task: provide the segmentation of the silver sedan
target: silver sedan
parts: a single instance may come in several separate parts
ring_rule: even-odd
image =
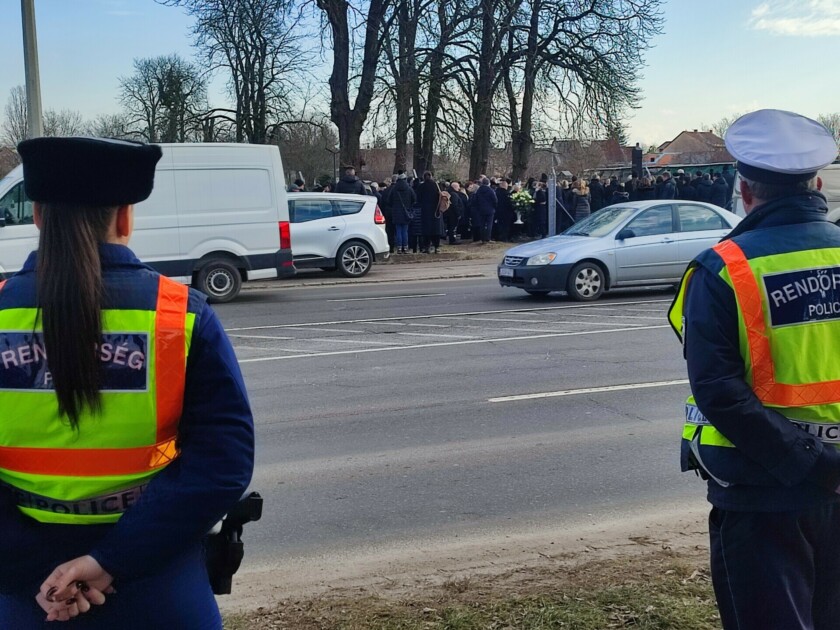
[[[675,200],[658,200],[623,203],[605,208],[577,223],[560,235],[522,244],[508,250],[498,269],[498,278],[501,285],[525,290],[530,295],[540,297],[554,291],[566,291],[572,298],[582,301],[596,300],[607,290],[617,287],[678,283],[689,262],[703,250],[714,245],[742,219],[722,208],[707,203]]]

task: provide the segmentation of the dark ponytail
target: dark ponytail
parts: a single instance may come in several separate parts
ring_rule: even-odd
[[[98,347],[101,342],[101,320],[102,276],[98,245],[105,240],[116,208],[94,208],[63,204],[45,204],[41,205],[41,223],[39,247],[37,257],[38,303],[42,320],[44,340],[48,364],[58,401],[59,414],[67,416],[73,429],[77,428],[79,417],[85,407],[96,413],[101,409]]]

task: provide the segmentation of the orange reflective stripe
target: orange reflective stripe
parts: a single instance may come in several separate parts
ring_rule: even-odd
[[[24,473],[60,476],[93,476],[126,475],[147,472],[164,466],[178,456],[175,438],[154,445],[134,448],[72,449],[52,448],[0,447],[0,467],[7,470]]]
[[[160,276],[156,311],[155,334],[156,405],[157,415],[157,442],[176,437],[182,410],[185,382],[186,364],[185,326],[188,302],[188,291],[187,287],[164,276]]]
[[[753,389],[759,399],[764,403],[788,407],[793,407],[840,403],[840,381],[830,381],[795,385],[776,382],[771,349],[764,313],[764,308],[759,285],[741,248],[732,239],[720,243],[713,248],[722,258],[728,270],[738,304],[740,308],[747,333],[747,338],[753,373]]]
[[[4,281],[0,281],[0,291],[3,288],[6,282],[6,280],[2,280]]]

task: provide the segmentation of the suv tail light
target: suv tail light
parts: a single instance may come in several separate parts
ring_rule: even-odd
[[[386,222],[385,218],[378,204],[375,209],[374,219],[374,223],[380,225],[385,224]]]
[[[279,224],[280,246],[281,249],[291,249],[290,224],[286,221],[280,221]]]

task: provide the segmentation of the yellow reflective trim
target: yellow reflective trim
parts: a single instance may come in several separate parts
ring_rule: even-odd
[[[734,444],[730,441],[713,426],[711,425],[703,425],[700,436],[700,445],[710,446],[729,447],[734,448]]]
[[[85,525],[100,524],[108,524],[117,522],[122,515],[122,513],[109,514],[105,515],[83,515],[56,513],[47,511],[18,506],[18,509],[24,514],[39,522],[57,524]]]
[[[694,264],[690,264],[683,276],[676,294],[668,313],[668,319],[671,326],[674,331],[678,336],[681,342],[684,342],[684,332],[683,328],[684,322],[684,304],[689,280],[697,268]]]

